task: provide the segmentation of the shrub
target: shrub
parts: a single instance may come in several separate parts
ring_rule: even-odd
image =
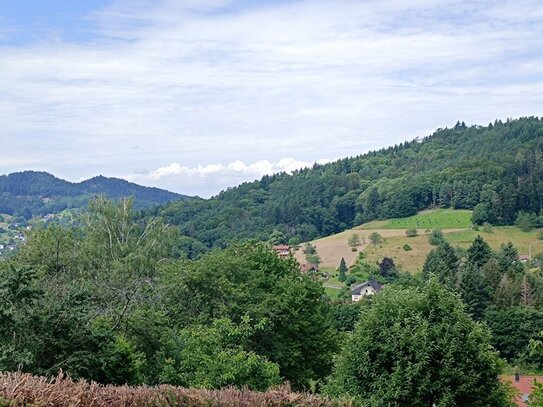
[[[354,252],[358,251],[357,250],[357,248],[355,247],[351,247],[351,251]]]
[[[301,241],[300,237],[296,236],[294,236],[290,238],[288,242],[290,246],[296,247],[300,245]]]
[[[372,244],[375,246],[383,242],[383,239],[381,235],[377,232],[374,232],[369,235],[369,238]]]
[[[185,406],[198,407],[202,406],[241,407],[259,406],[264,407],[296,406],[305,407],[327,407],[356,406],[348,401],[332,400],[309,394],[292,392],[289,386],[282,386],[276,389],[265,392],[257,392],[246,389],[239,390],[234,388],[220,390],[190,389],[165,385],[154,387],[107,386],[99,385],[93,382],[75,381],[60,374],[56,378],[50,379],[17,372],[18,373],[0,373],[0,406],[45,406],[54,407],[71,406],[100,407],[107,406],[111,407],[138,406],[154,407],[171,406]]]
[[[446,241],[445,240],[442,231],[438,229],[434,230],[433,229],[428,238],[430,244],[434,246],[437,246]]]
[[[519,227],[522,231],[527,232],[531,230],[536,223],[537,222],[537,218],[536,214],[529,212],[520,211],[517,216],[515,223],[515,225]]]
[[[410,245],[408,244],[404,244],[403,246],[403,250],[406,251],[411,251],[412,249]]]
[[[209,388],[217,389],[232,386],[240,388],[245,387],[254,390],[263,390],[280,383],[279,366],[256,353],[247,351],[243,347],[243,343],[257,328],[251,327],[248,321],[243,321],[239,326],[227,319],[214,320],[211,325],[201,326],[195,325],[182,329],[173,339],[169,337],[165,347],[168,351],[165,360],[165,364],[160,374],[160,382],[188,387]]]
[[[492,231],[492,226],[489,222],[485,222],[482,227],[482,231],[486,233],[491,233]]]
[[[491,335],[487,327],[473,321],[466,313],[459,297],[433,279],[425,286],[414,288],[401,288],[390,286],[372,298],[371,305],[362,311],[364,316],[358,322],[337,358],[335,368],[324,391],[333,396],[353,396],[365,401],[367,406],[423,406],[486,406],[501,407],[510,406],[509,395],[500,382],[498,376],[502,367],[500,359],[490,346]]]
[[[418,233],[417,229],[409,229],[405,231],[406,236],[409,237],[415,237],[419,234]]]
[[[538,233],[538,238],[539,240],[543,240],[543,230],[540,230]]]
[[[356,246],[360,245],[360,238],[358,234],[357,233],[353,233],[348,239],[348,243],[352,248],[356,248]]]

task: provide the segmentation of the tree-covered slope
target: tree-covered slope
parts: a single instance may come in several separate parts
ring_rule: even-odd
[[[34,215],[59,212],[67,208],[78,208],[86,206],[92,196],[104,194],[110,198],[117,198],[131,196],[135,198],[137,205],[141,208],[161,204],[187,197],[175,193],[155,188],[145,187],[120,179],[100,176],[78,183],[72,183],[58,178],[46,172],[26,171],[0,176],[0,212],[29,218]]]
[[[287,174],[283,173],[264,177],[260,180],[229,189],[208,200],[200,199],[173,202],[152,211],[165,217],[167,221],[180,226],[183,233],[199,240],[210,246],[218,246],[239,238],[267,239],[274,229],[279,229],[288,238],[308,240],[338,232],[369,220],[410,216],[422,209],[434,206],[474,209],[474,220],[480,223],[512,224],[519,211],[540,213],[543,199],[543,119],[531,117],[516,120],[498,121],[486,127],[458,124],[452,128],[438,129],[434,134],[421,140],[417,139],[384,149]]]

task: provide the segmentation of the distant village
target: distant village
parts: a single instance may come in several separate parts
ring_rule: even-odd
[[[31,229],[30,225],[19,223],[12,218],[3,215],[0,222],[0,257],[8,257],[16,252],[20,243],[25,241],[24,231],[28,228]]]
[[[0,214],[0,259],[7,258],[15,254],[22,243],[26,241],[26,232],[32,229],[33,225],[21,218],[16,218],[12,216]],[[49,214],[39,219],[39,221],[46,223],[55,218],[55,214]]]

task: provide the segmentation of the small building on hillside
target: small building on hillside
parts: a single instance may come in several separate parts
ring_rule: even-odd
[[[365,282],[357,285],[351,288],[351,298],[353,302],[358,302],[362,298],[366,296],[374,295],[382,289],[382,285],[377,282],[378,281],[373,280],[369,280]]]
[[[280,257],[284,258],[289,257],[291,253],[289,245],[274,245],[272,248],[273,251]]]
[[[305,264],[305,263],[301,265],[300,268],[301,273],[317,272],[319,271],[319,267],[317,264],[309,263]]]
[[[519,255],[518,257],[521,262],[524,263],[525,263],[531,260],[529,255]]]

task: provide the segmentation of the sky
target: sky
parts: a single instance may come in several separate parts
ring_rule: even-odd
[[[39,169],[75,182],[100,174],[190,195],[211,196],[228,187],[269,174],[359,154],[431,134],[436,128],[451,127],[459,120],[483,126],[496,119],[543,115],[543,3],[539,0],[333,0],[0,0],[0,173]]]

